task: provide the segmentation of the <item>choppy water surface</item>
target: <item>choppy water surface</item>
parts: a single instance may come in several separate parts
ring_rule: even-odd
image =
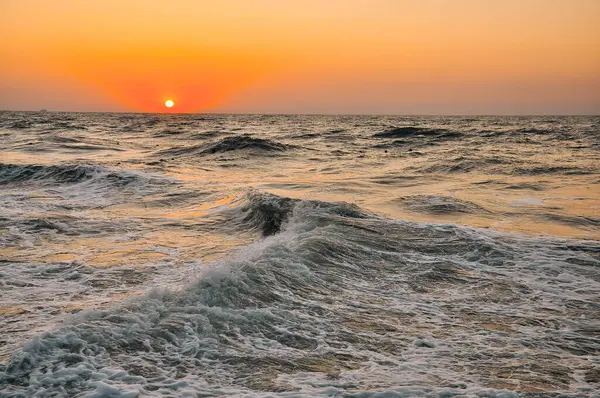
[[[320,396],[368,397],[375,396],[595,396],[600,385],[600,117],[417,117],[87,114],[2,112],[0,122],[0,396]]]

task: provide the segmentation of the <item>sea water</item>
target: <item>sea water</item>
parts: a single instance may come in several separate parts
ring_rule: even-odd
[[[203,115],[0,112],[0,397],[262,396],[433,397],[597,396],[600,383],[600,117],[446,117]]]

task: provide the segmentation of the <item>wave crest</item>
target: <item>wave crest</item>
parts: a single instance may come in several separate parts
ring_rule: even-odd
[[[331,221],[331,217],[342,218],[363,218],[367,216],[358,206],[343,202],[327,202],[315,200],[305,200],[279,196],[274,194],[251,190],[240,198],[235,207],[225,210],[220,214],[231,228],[258,231],[264,236],[270,236],[281,232],[292,218],[297,225],[309,223],[314,228],[319,222],[324,223]]]
[[[375,138],[400,138],[427,137],[431,137],[439,139],[443,139],[458,138],[464,136],[461,133],[444,129],[409,126],[397,127],[392,129],[377,133],[372,136]]]
[[[177,148],[168,149],[160,152],[162,155],[171,156],[198,155],[206,155],[236,151],[250,150],[253,151],[278,152],[283,152],[297,147],[290,145],[281,143],[271,140],[258,138],[247,135],[241,135],[232,137],[226,137],[214,142],[206,144]]]
[[[29,164],[21,165],[0,163],[0,185],[29,182],[35,182],[43,184],[70,184],[79,183],[97,178],[118,185],[126,185],[140,179],[140,175],[134,173],[121,171],[113,171],[100,166],[92,165],[72,164],[50,165],[41,165]]]
[[[446,196],[424,195],[414,195],[405,197],[399,199],[401,203],[409,209],[413,211],[441,214],[460,213],[488,213],[488,210],[472,202],[451,197]]]

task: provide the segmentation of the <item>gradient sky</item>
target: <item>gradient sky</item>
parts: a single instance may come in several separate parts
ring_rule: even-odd
[[[124,111],[165,112],[164,101],[170,98],[177,104],[170,112],[443,114],[600,114],[600,0],[240,0],[203,1],[199,0],[0,0],[0,109],[23,110]]]

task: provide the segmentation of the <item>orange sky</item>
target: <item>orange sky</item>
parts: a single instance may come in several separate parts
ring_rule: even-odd
[[[286,0],[205,1],[197,0],[0,0],[0,109],[165,112],[164,101],[170,97],[177,104],[170,112],[341,113],[435,114],[600,114],[600,0]]]

